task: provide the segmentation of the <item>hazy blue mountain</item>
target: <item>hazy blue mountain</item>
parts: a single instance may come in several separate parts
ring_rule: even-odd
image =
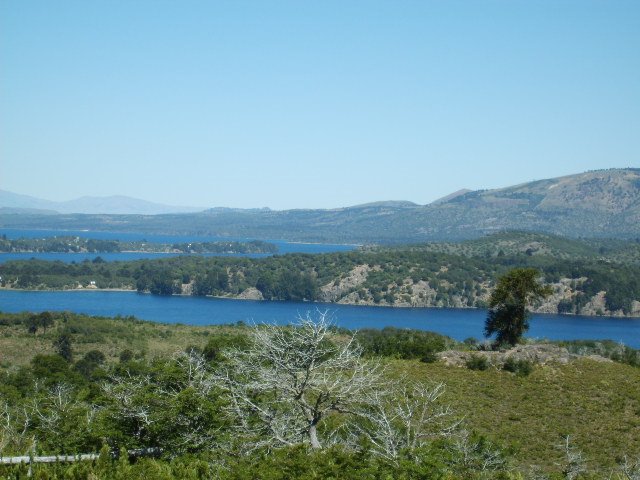
[[[278,211],[267,209],[236,209],[216,208],[197,213],[146,216],[136,215],[104,215],[98,216],[76,215],[55,216],[47,215],[0,215],[0,228],[55,228],[109,230],[272,239],[284,239],[294,241],[362,243],[398,243],[477,238],[487,234],[511,230],[543,232],[571,237],[640,238],[640,168],[602,170],[531,182],[500,189],[459,192],[424,206],[401,201],[388,201],[335,209],[307,209]]]
[[[17,209],[44,210],[56,210],[53,206],[55,202],[53,202],[25,195],[18,194],[3,190],[0,190],[0,207],[8,209]]]
[[[150,215],[176,213],[191,213],[201,211],[203,208],[174,206],[160,204],[125,196],[107,196],[103,197],[93,196],[86,196],[69,201],[59,202],[46,200],[26,195],[17,194],[0,189],[0,208],[13,209],[30,209],[52,211],[65,214],[79,213],[84,214],[139,214]]]

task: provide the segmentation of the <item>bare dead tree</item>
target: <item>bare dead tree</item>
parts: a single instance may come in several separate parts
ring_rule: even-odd
[[[202,355],[193,351],[175,353],[170,362],[161,365],[173,372],[176,366],[180,374],[171,377],[171,381],[164,381],[160,378],[153,378],[149,375],[133,375],[128,371],[124,374],[110,377],[109,381],[103,384],[103,389],[113,401],[114,417],[129,424],[133,436],[142,441],[147,441],[150,436],[159,435],[161,446],[175,452],[195,451],[215,447],[218,433],[212,422],[211,400],[215,398],[213,390],[215,383],[206,361]]]
[[[634,460],[630,459],[626,454],[622,460],[619,469],[622,479],[629,480],[640,480],[640,456]]]
[[[28,430],[32,423],[32,412],[24,406],[18,408],[10,406],[8,402],[3,402],[0,406],[0,456],[3,452],[10,451],[23,451],[29,447],[33,442],[33,437]]]
[[[571,443],[571,439],[569,435],[563,438],[563,442],[556,446],[564,453],[564,462],[562,465],[562,473],[567,480],[575,480],[578,476],[587,471],[586,464],[583,454],[580,450]]]
[[[56,436],[60,430],[60,423],[66,415],[76,403],[72,397],[72,387],[64,383],[59,383],[48,389],[44,399],[40,401],[34,400],[32,403],[32,409],[39,428],[47,435]]]
[[[0,411],[0,453],[4,451],[7,447],[13,443],[16,433],[14,413],[7,402],[3,402]]]
[[[458,426],[460,421],[454,419],[450,407],[441,403],[441,397],[445,390],[445,385],[441,383],[430,385],[415,382],[410,388],[404,383],[396,382],[372,393],[359,413],[361,420],[351,426],[352,441],[365,438],[374,454],[396,464],[402,452],[409,451],[422,447],[436,438],[451,436]]]
[[[193,350],[186,352],[182,351],[175,354],[173,358],[177,365],[185,374],[186,381],[185,388],[193,388],[200,396],[206,396],[210,394],[212,389],[215,385],[214,377],[208,368],[206,360],[203,355]],[[173,394],[179,393],[179,391],[174,391]]]
[[[237,432],[251,440],[251,448],[271,448],[306,443],[316,450],[331,443],[332,433],[320,432],[319,428],[329,415],[354,416],[360,403],[367,402],[380,383],[382,369],[377,363],[361,359],[361,348],[355,344],[353,335],[341,341],[332,337],[327,313],[318,312],[318,318],[300,317],[295,325],[286,328],[268,324],[252,329],[250,347],[246,350],[232,349],[225,352],[226,362],[218,373],[217,382],[227,395],[229,407]]]
[[[172,447],[174,451],[196,450],[216,447],[219,430],[212,427],[210,423],[203,420],[212,414],[206,408],[207,402],[189,402],[190,408],[188,412],[174,410],[172,420],[174,436],[174,443]],[[203,355],[193,350],[177,352],[173,358],[176,365],[184,374],[184,383],[177,388],[173,388],[168,391],[161,390],[174,400],[190,391],[195,397],[201,400],[208,400],[214,396],[215,380]]]
[[[507,461],[501,450],[481,439],[475,438],[465,429],[460,429],[452,435],[453,441],[453,448],[458,455],[456,455],[457,461],[460,466],[469,470],[481,472],[489,472],[504,469],[507,465]]]
[[[141,395],[148,387],[151,381],[149,377],[145,375],[141,376],[136,376],[127,371],[126,375],[118,376],[111,376],[108,382],[103,383],[102,388],[107,395],[114,400],[116,408],[117,414],[120,418],[126,419],[134,422],[135,426],[135,432],[133,432],[136,437],[140,438],[153,421],[151,417],[150,407],[142,403],[138,400]]]

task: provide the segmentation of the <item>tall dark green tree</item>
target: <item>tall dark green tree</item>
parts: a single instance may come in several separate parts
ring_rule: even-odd
[[[39,325],[38,316],[33,314],[32,314],[24,320],[24,323],[27,328],[29,333],[35,335],[37,332]]]
[[[71,362],[73,358],[72,341],[70,334],[66,332],[62,332],[54,341],[54,346],[56,353],[65,359],[66,361]]]
[[[41,312],[38,316],[38,324],[43,328],[44,332],[45,334],[46,332],[47,327],[53,326],[54,322],[53,315],[49,312],[47,311],[43,311],[45,312]]]
[[[551,287],[544,285],[537,280],[540,274],[535,268],[517,268],[511,270],[498,279],[496,287],[491,295],[489,303],[489,310],[485,325],[485,336],[489,337],[496,333],[496,343],[501,344],[507,343],[513,346],[518,343],[529,327],[528,316],[529,318],[528,306],[552,293]]]

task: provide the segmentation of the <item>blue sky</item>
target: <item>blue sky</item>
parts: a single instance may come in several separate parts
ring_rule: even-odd
[[[492,188],[601,168],[640,166],[640,2],[608,0],[454,1],[326,1],[55,1],[5,0],[0,3],[0,188],[53,200],[67,200],[84,195],[126,195],[174,205],[291,208],[330,208],[387,199],[402,199],[424,204],[461,188]]]

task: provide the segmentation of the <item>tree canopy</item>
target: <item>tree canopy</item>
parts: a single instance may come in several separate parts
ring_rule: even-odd
[[[551,287],[541,284],[538,280],[540,273],[534,268],[514,268],[499,278],[496,287],[491,295],[489,303],[489,310],[485,325],[485,334],[488,338],[495,333],[497,344],[507,343],[511,345],[517,344],[529,327],[528,319],[529,313],[527,308],[530,304],[551,294]]]

